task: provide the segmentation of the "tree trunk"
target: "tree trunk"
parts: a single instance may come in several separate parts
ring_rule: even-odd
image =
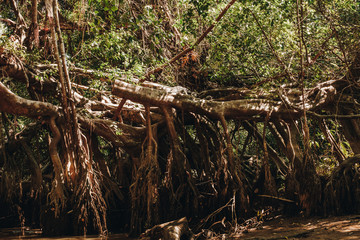
[[[38,15],[38,11],[37,7],[38,3],[38,0],[31,0],[31,24],[28,30],[27,38],[28,40],[28,44],[27,44],[30,49],[35,48],[39,48],[39,42],[40,44],[39,38],[39,34]]]

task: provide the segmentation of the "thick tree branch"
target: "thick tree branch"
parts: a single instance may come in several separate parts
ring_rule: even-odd
[[[30,117],[49,116],[59,116],[58,107],[51,105],[53,104],[38,101],[34,101],[25,99],[16,95],[9,90],[5,85],[0,82],[0,111],[16,115],[26,116]]]
[[[179,92],[177,88],[168,87],[163,89],[154,89],[140,86],[136,86],[122,81],[116,80],[112,92],[113,94],[123,98],[129,99],[135,102],[142,103],[148,103],[155,106],[164,106],[173,107],[187,111],[206,115],[214,119],[220,119],[220,115],[224,115],[225,118],[231,118],[244,119],[259,118],[264,119],[268,113],[272,112],[272,117],[279,117],[285,119],[291,119],[298,118],[301,113],[294,109],[288,108],[283,102],[275,100],[259,99],[244,99],[220,102],[220,101],[207,100],[198,98]]]

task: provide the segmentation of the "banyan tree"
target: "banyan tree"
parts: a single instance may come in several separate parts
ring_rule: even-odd
[[[224,218],[233,223],[251,216],[261,207],[285,202],[284,211],[291,213],[302,211],[307,215],[316,214],[324,215],[360,212],[359,182],[360,140],[358,91],[360,71],[360,54],[356,49],[346,54],[346,66],[329,78],[310,84],[306,83],[311,76],[306,69],[315,64],[327,48],[323,44],[317,55],[309,60],[304,58],[306,49],[302,35],[303,5],[297,4],[296,24],[299,36],[299,63],[291,72],[280,57],[252,9],[247,12],[259,28],[282,73],[247,86],[221,86],[193,87],[196,82],[207,78],[192,68],[187,74],[185,69],[181,76],[194,79],[169,86],[156,80],[167,68],[177,64],[183,69],[190,64],[196,65],[196,47],[214,27],[207,28],[193,46],[189,47],[159,67],[138,78],[79,67],[69,62],[65,43],[71,41],[70,34],[65,40],[62,32],[68,28],[81,29],[81,26],[68,26],[59,11],[57,1],[48,0],[43,4],[48,30],[39,33],[47,37],[47,53],[52,55],[51,62],[39,63],[26,60],[7,45],[0,46],[0,67],[1,71],[0,94],[0,197],[2,206],[9,206],[0,210],[0,216],[16,215],[22,224],[40,226],[48,235],[96,233],[107,234],[109,228],[126,231],[136,235],[158,224],[186,216],[192,222],[195,232]],[[28,28],[25,23],[15,0],[9,0],[18,22],[10,23],[16,34],[29,42],[14,43],[13,47],[23,44],[33,49],[44,43],[32,40],[39,38],[39,34],[36,21]],[[138,17],[141,3],[134,2],[132,14]],[[235,1],[231,1],[214,22],[218,22]],[[81,84],[95,79],[101,88]],[[326,175],[318,169],[320,164],[330,166]],[[179,31],[172,25],[175,40],[180,41]],[[335,27],[328,40],[338,34]],[[143,39],[147,38],[146,29],[141,29]],[[155,2],[160,6],[169,10],[165,3]],[[319,138],[321,138],[324,150],[320,151]]]

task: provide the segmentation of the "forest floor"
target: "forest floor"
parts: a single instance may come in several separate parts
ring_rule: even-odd
[[[248,230],[247,233],[243,233],[235,238],[232,239],[251,240],[256,240],[295,239],[303,239],[344,240],[360,239],[360,215],[349,215],[345,216],[340,216],[323,218],[317,217],[308,218],[300,217],[293,217],[289,218],[280,216],[269,221],[264,222],[262,226]]]
[[[306,218],[302,217],[285,217],[279,216],[269,221],[265,221],[260,227],[247,229],[246,233],[240,234],[229,239],[236,240],[282,240],[280,239],[293,240],[313,239],[324,240],[347,240],[360,239],[360,215],[347,215],[345,216],[340,216],[323,218],[317,217]],[[0,229],[0,239],[36,239],[49,240],[88,239],[102,239],[95,236],[80,237],[82,236],[45,238],[40,235],[41,231],[31,230],[25,230],[25,236],[20,236],[19,228],[13,228],[11,229]],[[107,239],[127,240],[131,240],[124,234],[111,234]]]

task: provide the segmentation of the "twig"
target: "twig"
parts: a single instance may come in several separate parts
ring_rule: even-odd
[[[325,47],[329,40],[335,35],[335,31],[332,31],[331,35],[327,37],[321,46],[320,49],[313,59],[311,59],[309,63],[306,66],[308,67],[314,64],[321,55],[323,54],[324,50]]]
[[[26,28],[27,28],[27,26],[25,21],[18,8],[17,3],[15,0],[11,0],[10,3],[11,6],[13,10],[14,11],[18,21],[19,21],[20,27],[22,26]]]
[[[17,2],[14,0],[10,0],[10,4],[17,18],[18,23],[17,23],[16,27],[16,31],[20,36],[20,40],[21,46],[24,41],[26,36],[25,35],[25,29],[27,29],[27,25],[26,22],[21,14],[19,8],[18,10]]]
[[[224,209],[230,205],[234,199],[235,198],[231,198],[225,205],[219,208],[207,216],[205,219],[201,220],[201,222],[199,226],[198,225],[196,229],[199,229],[206,224],[209,220],[210,219],[215,216],[219,213]]]
[[[6,23],[12,27],[15,27],[16,26],[16,22],[10,19],[8,19],[0,18],[0,21]]]

